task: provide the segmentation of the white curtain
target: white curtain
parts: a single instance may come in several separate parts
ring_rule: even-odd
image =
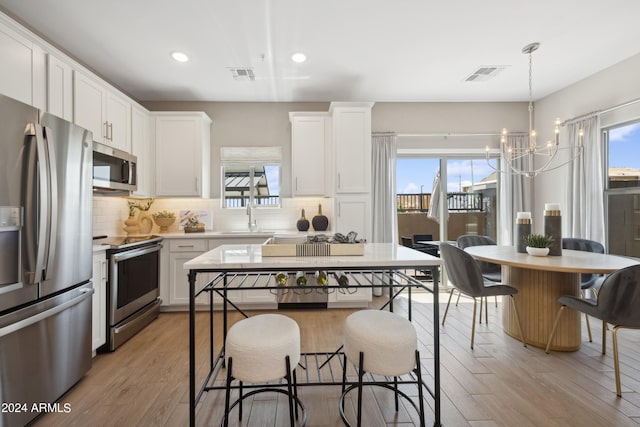
[[[373,227],[372,242],[383,243],[398,243],[396,196],[396,168],[397,138],[395,133],[372,134],[372,178],[373,182],[372,205],[372,219]]]
[[[515,219],[517,212],[530,212],[532,205],[532,179],[520,174],[513,172],[509,167],[506,161],[502,157],[501,162],[501,168],[504,172],[501,177],[499,189],[499,222],[500,226],[499,231],[499,243],[503,245],[514,245],[513,238],[515,232]],[[526,148],[529,144],[529,139],[528,135],[508,135],[508,144],[517,148]],[[527,158],[522,158],[514,161],[514,165],[522,168],[526,168],[525,162]]]
[[[569,237],[584,238],[605,243],[604,197],[603,150],[600,129],[599,116],[594,116],[572,122],[567,124],[569,142],[572,152],[578,146],[580,129],[584,132],[582,154],[573,161],[569,163],[567,180],[568,186],[566,205],[568,210],[564,220],[563,228],[568,231],[564,234]]]

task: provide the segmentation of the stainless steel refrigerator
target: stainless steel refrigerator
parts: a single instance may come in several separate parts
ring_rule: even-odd
[[[0,400],[2,404],[0,427],[23,426],[42,412],[73,410],[61,401],[54,403],[82,377],[91,367],[92,226],[92,133],[71,123],[4,96],[0,95]]]

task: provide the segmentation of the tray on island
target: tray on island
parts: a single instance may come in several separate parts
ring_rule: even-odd
[[[305,237],[301,237],[297,239],[281,239],[277,237],[272,237],[262,244],[262,256],[335,256],[337,255],[352,256],[364,255],[364,243],[311,243],[307,242]]]

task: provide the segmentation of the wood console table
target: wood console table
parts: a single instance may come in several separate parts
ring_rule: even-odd
[[[545,348],[559,305],[556,299],[562,295],[570,295],[578,297],[580,293],[580,273],[607,274],[632,265],[638,264],[638,260],[611,255],[563,249],[561,256],[538,257],[516,252],[516,247],[489,245],[464,249],[476,259],[502,265],[502,281],[518,289],[518,294],[514,295],[514,300],[520,314],[525,341],[529,344],[541,348]],[[580,314],[574,310],[566,310],[561,317],[557,332],[551,344],[551,349],[558,351],[577,351],[581,343],[581,327]],[[503,328],[508,335],[520,339],[511,304],[503,304]]]
[[[344,292],[351,288],[387,288],[389,293],[389,299],[382,309],[393,311],[393,301],[403,290],[408,290],[408,316],[411,321],[411,289],[421,288],[433,293],[433,368],[424,371],[433,373],[433,386],[424,385],[433,399],[434,427],[441,427],[440,402],[439,310],[438,295],[439,266],[443,263],[440,259],[411,249],[393,244],[372,244],[365,244],[364,256],[271,257],[262,257],[260,245],[224,245],[203,254],[185,263],[184,267],[188,270],[190,305],[189,323],[190,363],[189,378],[190,426],[195,426],[197,404],[204,393],[210,390],[219,390],[224,388],[224,346],[216,356],[214,352],[213,337],[213,300],[215,294],[223,299],[224,320],[223,333],[227,332],[227,310],[231,308],[240,311],[228,298],[229,293],[259,289],[270,289],[274,292],[282,291],[283,287],[277,287],[274,278],[277,271],[291,272],[300,271],[311,272],[322,270],[329,272],[342,271],[350,277],[349,288],[340,287],[334,278],[325,286],[307,286],[303,289],[324,292]],[[202,293],[209,293],[209,349],[210,369],[199,390],[196,390],[195,356],[195,298]],[[340,360],[336,355],[341,354],[341,348],[322,353],[302,354],[301,362],[306,369],[306,381],[297,385],[302,386],[340,386],[341,376],[334,378],[335,368],[330,367],[330,360]],[[433,286],[429,287],[404,272],[405,269],[431,270],[433,277]],[[197,274],[211,274],[211,280],[201,288],[197,288],[196,281]],[[307,369],[313,364],[317,365],[312,370]]]

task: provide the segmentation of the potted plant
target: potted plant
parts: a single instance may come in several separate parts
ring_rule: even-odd
[[[152,214],[154,221],[160,228],[160,232],[168,232],[168,227],[172,225],[175,221],[176,217],[175,213],[168,211],[164,210],[162,211],[156,212]]]
[[[548,255],[549,251],[549,246],[553,243],[554,239],[550,235],[536,234],[529,234],[524,237],[524,242],[526,246],[526,250],[530,255],[539,256],[544,256]]]

